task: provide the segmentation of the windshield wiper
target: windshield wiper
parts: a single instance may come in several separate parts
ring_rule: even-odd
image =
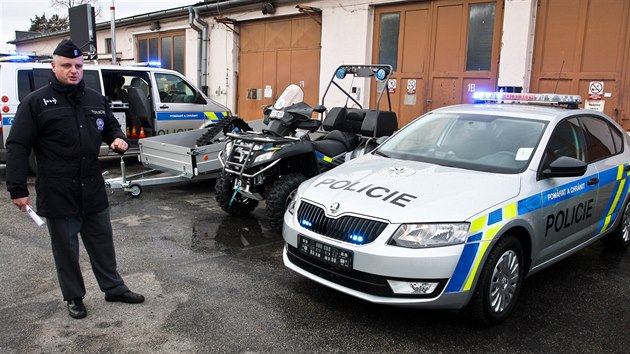
[[[378,150],[374,150],[374,154],[388,158],[390,157],[390,156],[377,149]]]

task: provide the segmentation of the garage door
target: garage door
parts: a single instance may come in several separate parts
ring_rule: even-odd
[[[292,83],[299,85],[303,88],[306,102],[312,106],[318,104],[320,56],[321,30],[321,22],[318,17],[300,16],[286,19],[249,22],[240,24],[240,46],[237,106],[237,114],[246,120],[258,119],[262,118],[262,108],[273,103],[282,92],[286,86]]]
[[[399,5],[376,7],[375,12],[373,56],[373,63],[391,64],[394,68],[392,78],[396,80],[395,88],[391,90],[393,108],[397,112],[400,127],[427,111],[447,105],[472,102],[472,92],[483,90],[495,90],[497,80],[500,34],[502,19],[502,5],[497,6],[497,1],[453,0],[430,1]],[[372,88],[371,98],[374,103],[376,88]],[[382,109],[388,100],[382,100]]]
[[[605,112],[623,125],[626,130],[630,130],[630,72],[630,31],[629,27],[630,1],[626,0],[540,0],[537,17],[534,56],[531,85],[531,92],[550,92],[578,94],[585,100],[589,95],[589,88],[600,89]]]

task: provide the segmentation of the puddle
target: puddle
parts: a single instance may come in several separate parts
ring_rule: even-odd
[[[264,231],[257,219],[253,217],[232,217],[226,216],[219,223],[213,222],[198,222],[193,225],[191,247],[193,251],[205,252],[212,251],[227,251],[244,249],[276,241],[282,238],[280,234]]]

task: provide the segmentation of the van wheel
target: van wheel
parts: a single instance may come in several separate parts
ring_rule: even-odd
[[[283,176],[275,182],[273,184],[266,200],[266,205],[267,217],[271,228],[275,230],[280,230],[282,227],[284,218],[284,214],[287,208],[295,196],[298,186],[307,179],[304,175],[295,173]]]
[[[620,251],[626,250],[630,245],[630,202],[626,204],[622,214],[620,215],[622,219],[617,227],[609,234],[603,237],[601,241],[605,247],[611,250]]]
[[[31,151],[30,155],[28,160],[29,166],[30,171],[35,175],[37,174],[37,163],[34,151]]]
[[[470,313],[474,319],[483,324],[492,325],[502,322],[509,316],[517,301],[524,275],[523,253],[521,244],[514,236],[506,235],[500,239],[490,252],[483,267],[469,306]]]
[[[235,216],[242,216],[250,214],[257,206],[259,202],[257,200],[245,197],[239,193],[234,194],[234,181],[233,179],[222,174],[216,181],[214,188],[215,190],[215,198],[220,207],[229,214]]]

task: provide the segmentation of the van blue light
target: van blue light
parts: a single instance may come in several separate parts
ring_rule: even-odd
[[[30,60],[31,58],[27,55],[12,54],[2,59],[5,59],[2,61],[15,62],[26,62]]]
[[[159,61],[149,61],[148,64],[149,67],[161,67],[161,62]]]

